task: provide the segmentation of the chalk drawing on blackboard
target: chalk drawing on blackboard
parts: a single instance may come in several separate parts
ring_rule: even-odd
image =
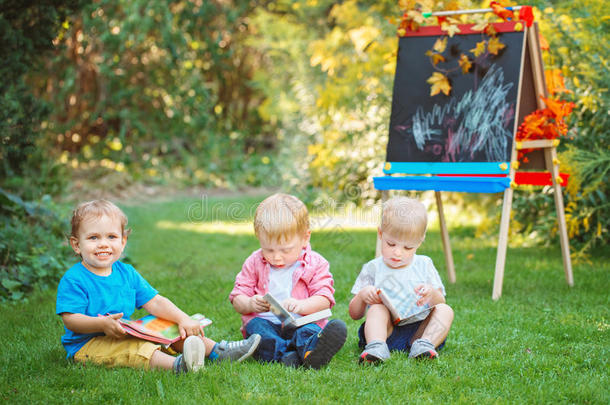
[[[403,136],[410,137],[418,149],[437,156],[439,161],[450,162],[457,162],[477,160],[490,161],[503,161],[507,159],[506,153],[513,136],[511,124],[515,113],[514,102],[507,101],[507,96],[514,83],[505,82],[502,66],[492,65],[476,89],[467,91],[459,98],[455,96],[441,105],[436,104],[427,112],[422,106],[418,107],[410,122],[395,125],[393,129]]]

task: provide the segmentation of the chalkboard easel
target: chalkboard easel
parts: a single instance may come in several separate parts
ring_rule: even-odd
[[[517,128],[527,114],[544,106],[541,96],[547,96],[537,26],[516,28],[517,21],[493,24],[506,48],[496,55],[488,55],[475,61],[472,73],[464,76],[460,71],[448,74],[452,87],[451,95],[430,96],[430,88],[426,82],[435,68],[428,60],[426,53],[443,33],[439,27],[424,27],[399,39],[388,144],[384,172],[386,176],[374,178],[375,187],[382,191],[382,201],[387,200],[389,190],[434,190],[435,194],[449,281],[453,283],[457,280],[441,198],[441,191],[504,193],[492,297],[495,301],[501,296],[507,247],[509,224],[515,178],[518,167],[517,149],[533,149],[542,157],[539,169],[547,170],[552,180],[566,281],[572,287],[573,281],[561,187],[555,147],[556,143],[550,140],[515,142]],[[446,68],[466,50],[473,49],[482,38],[482,34],[472,30],[472,25],[459,25],[460,32],[448,41],[449,51],[444,65],[439,63],[439,68]],[[381,250],[377,240],[377,256]]]

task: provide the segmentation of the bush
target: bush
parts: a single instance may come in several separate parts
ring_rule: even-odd
[[[604,55],[608,55],[608,44],[610,40],[610,22],[605,16],[606,3],[598,0],[576,0],[551,3],[547,1],[534,2],[544,11],[541,21],[541,30],[551,47],[545,58],[545,67],[561,69],[566,79],[566,87],[571,91],[563,96],[576,104],[570,124],[571,129],[560,147],[560,170],[571,175],[564,197],[568,231],[575,258],[583,258],[592,247],[608,245],[608,234],[610,223],[610,190],[607,179],[610,169],[610,96],[607,87],[610,82],[610,69]],[[516,194],[513,218],[522,225],[517,230],[536,233],[546,239],[557,231],[554,200],[550,190],[545,189],[542,193]]]
[[[61,167],[57,165],[52,154],[41,145],[41,128],[49,110],[48,105],[35,96],[25,78],[28,73],[40,67],[40,56],[54,47],[54,42],[66,22],[66,18],[83,4],[84,0],[56,0],[52,2],[0,0],[0,78],[0,135],[0,273],[0,301],[21,299],[37,288],[47,288],[57,282],[66,267],[65,260],[70,250],[61,231],[68,228],[66,222],[54,213],[57,208],[52,205],[48,194],[58,195],[63,191],[66,180]],[[23,200],[40,200],[40,202],[27,202]]]
[[[43,198],[41,203],[25,202],[17,196],[0,188],[0,300],[19,300],[36,289],[45,289],[55,285],[67,267],[71,250],[63,233],[69,226],[68,221],[53,212],[58,208],[53,206],[49,197]]]

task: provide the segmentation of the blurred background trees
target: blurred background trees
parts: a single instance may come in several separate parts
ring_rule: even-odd
[[[397,43],[396,27],[405,8],[420,7],[426,10],[485,8],[489,2],[468,1],[358,0],[286,0],[264,1],[238,0],[56,0],[43,2],[0,0],[0,71],[2,78],[0,85],[0,177],[2,220],[14,228],[11,235],[32,235],[20,226],[56,222],[36,219],[43,209],[53,210],[53,197],[67,195],[78,200],[77,182],[84,180],[99,187],[127,188],[144,182],[182,188],[194,185],[213,187],[271,186],[299,193],[309,201],[351,201],[360,204],[378,199],[371,178],[380,174],[385,155]],[[610,166],[609,147],[608,42],[610,23],[603,0],[535,0],[536,18],[550,47],[545,56],[546,67],[561,69],[567,91],[562,98],[576,102],[568,136],[560,145],[562,170],[571,174],[566,201],[568,224],[576,252],[608,245],[609,192],[606,178]],[[540,242],[557,241],[547,236],[555,229],[554,207],[550,190],[517,193],[513,231],[544,236]],[[11,282],[26,259],[15,259],[16,250],[34,252],[34,247],[10,246],[4,233],[0,247],[1,279],[16,292],[22,289]],[[491,205],[490,230],[496,233],[494,199],[482,199]],[[456,194],[456,200],[471,197]],[[3,296],[11,295],[4,285]]]

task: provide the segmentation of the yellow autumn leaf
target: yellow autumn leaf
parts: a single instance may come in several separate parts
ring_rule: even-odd
[[[486,42],[485,41],[481,41],[477,43],[476,47],[470,50],[471,54],[472,52],[474,56],[477,57],[483,53],[485,52],[486,44]]]
[[[447,77],[441,73],[435,71],[432,76],[427,79],[427,83],[431,84],[431,90],[430,95],[433,96],[440,93],[441,91],[448,96],[451,90],[451,86]]]
[[[506,46],[502,43],[500,41],[497,37],[494,37],[489,40],[487,48],[490,53],[496,55],[497,55],[499,51],[505,47]]]
[[[440,38],[435,41],[433,48],[433,50],[439,53],[441,53],[445,51],[447,43],[447,37],[443,37],[445,38]]]
[[[489,23],[486,21],[483,21],[479,22],[470,28],[474,31],[482,31],[486,28]]]
[[[432,62],[435,67],[439,62],[445,62],[445,59],[443,55],[436,53],[432,56]]]
[[[438,53],[428,50],[425,54],[426,56],[430,57],[431,61],[431,63],[435,66],[440,62],[444,62],[445,60],[444,56]]]
[[[449,37],[453,37],[456,33],[462,32],[456,24],[452,24],[445,22],[444,21],[441,25],[441,30],[446,32],[448,33]]]
[[[424,18],[422,12],[414,10],[411,10],[407,12],[407,16],[416,23],[420,24],[424,22]]]
[[[462,53],[458,62],[463,74],[466,74],[470,69],[472,65],[472,64],[466,55],[463,54]]]

